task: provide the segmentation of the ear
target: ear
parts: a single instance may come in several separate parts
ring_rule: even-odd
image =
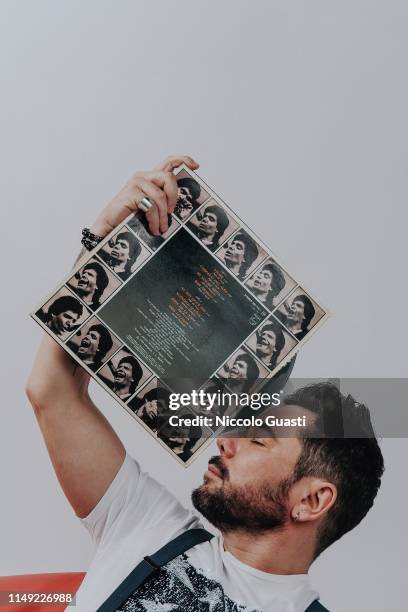
[[[325,516],[330,509],[334,504],[337,498],[337,487],[331,482],[316,478],[304,479],[298,483],[299,487],[300,500],[293,505],[291,512],[291,517],[293,521],[299,523],[313,521],[317,520]]]

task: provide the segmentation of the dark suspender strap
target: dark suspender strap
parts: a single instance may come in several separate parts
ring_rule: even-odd
[[[214,536],[204,529],[197,528],[186,531],[168,543],[152,555],[145,557],[131,572],[100,607],[96,612],[115,612],[142,583],[156,571],[183,553],[196,545],[210,540]]]
[[[307,608],[305,612],[329,612],[318,600],[314,600],[311,605]]]

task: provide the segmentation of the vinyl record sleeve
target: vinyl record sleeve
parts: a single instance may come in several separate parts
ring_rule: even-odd
[[[175,172],[178,185],[178,200],[166,233],[157,237],[149,234],[143,211],[133,214],[117,227],[91,252],[84,254],[66,279],[30,314],[110,395],[183,465],[188,466],[211,439],[213,431],[202,431],[185,452],[174,452],[174,447],[156,428],[153,399],[180,390],[187,379],[227,384],[237,368],[236,364],[243,354],[256,384],[276,376],[328,317],[328,311],[293,276],[271,251],[198,175],[183,165]]]

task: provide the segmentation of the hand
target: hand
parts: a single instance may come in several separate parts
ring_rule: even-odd
[[[167,215],[174,211],[177,200],[177,183],[173,171],[183,163],[192,170],[196,170],[200,165],[188,156],[170,156],[153,170],[136,172],[115,197],[105,208],[97,218],[91,229],[96,235],[105,236],[109,233],[133,212],[137,212],[140,201],[146,196],[154,202],[154,206],[145,213],[149,225],[149,229],[154,236],[167,231],[168,227]]]

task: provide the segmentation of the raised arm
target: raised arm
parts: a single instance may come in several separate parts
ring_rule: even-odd
[[[28,397],[33,407],[57,476],[67,498],[78,516],[83,517],[89,514],[104,494],[121,466],[126,452],[123,445],[109,423],[93,403],[88,393],[89,375],[80,367],[76,365],[70,357],[56,342],[47,335],[42,340],[26,388]],[[172,171],[182,163],[195,170],[199,165],[189,157],[175,156],[167,159],[152,172],[137,172],[97,218],[90,231],[104,237],[131,213],[136,211],[142,198],[147,196],[156,203],[146,214],[151,233],[158,235],[167,230],[167,214],[174,211],[177,198],[177,184]]]

